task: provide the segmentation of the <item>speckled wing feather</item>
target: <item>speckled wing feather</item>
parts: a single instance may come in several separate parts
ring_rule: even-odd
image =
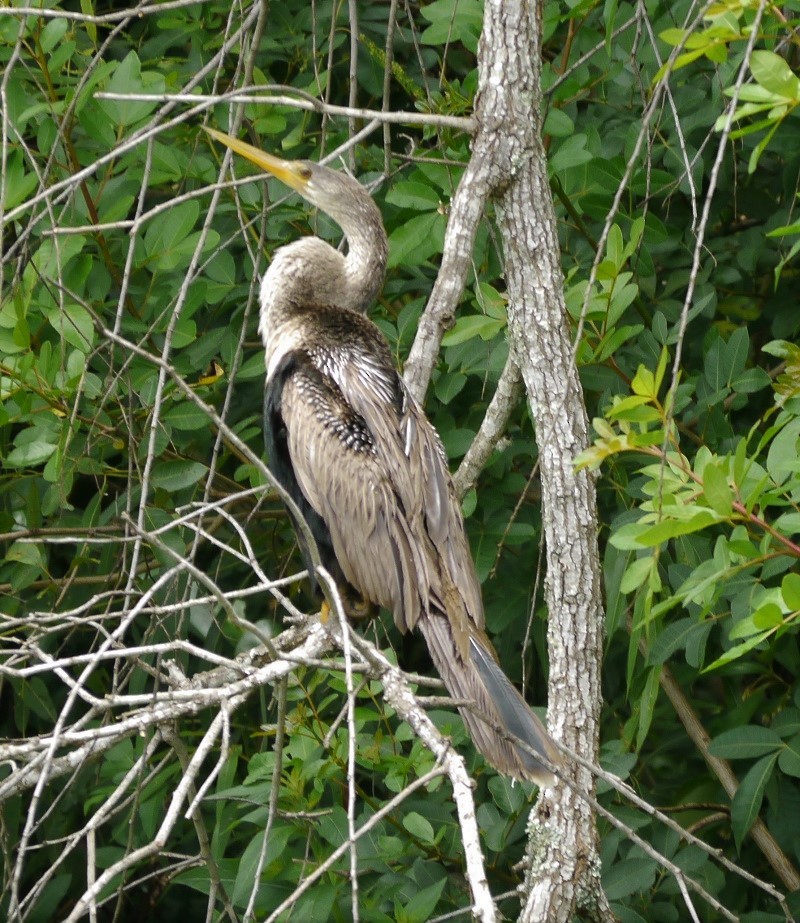
[[[390,609],[400,624],[417,623],[423,603],[422,591],[429,583],[425,561],[414,541],[391,478],[377,452],[374,438],[362,417],[345,400],[335,381],[320,371],[309,357],[297,352],[292,373],[282,385],[281,413],[287,432],[289,452],[295,476],[304,495],[328,528],[339,565],[346,579],[369,600]]]

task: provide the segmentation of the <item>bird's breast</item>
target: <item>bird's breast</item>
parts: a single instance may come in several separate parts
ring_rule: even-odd
[[[266,377],[267,383],[271,381],[277,369],[285,357],[291,353],[305,346],[306,336],[302,329],[287,325],[283,329],[261,330],[265,351]]]

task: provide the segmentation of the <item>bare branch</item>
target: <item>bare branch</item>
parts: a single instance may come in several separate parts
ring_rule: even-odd
[[[275,85],[237,89],[218,95],[175,93],[150,94],[146,93],[120,93],[105,91],[96,93],[95,98],[105,100],[179,103],[191,105],[196,113],[218,104],[228,102],[233,103],[284,106],[331,116],[341,116],[353,120],[359,119],[379,122],[385,125],[416,125],[455,129],[470,133],[475,129],[473,119],[432,113],[404,112],[370,109],[353,106],[341,106],[323,102],[292,87]],[[283,90],[283,95],[274,91]]]
[[[474,486],[480,473],[498,446],[498,442],[505,431],[511,414],[518,405],[523,393],[522,379],[518,367],[513,358],[509,355],[493,396],[487,409],[480,428],[453,478],[454,484],[458,495],[462,496]]]

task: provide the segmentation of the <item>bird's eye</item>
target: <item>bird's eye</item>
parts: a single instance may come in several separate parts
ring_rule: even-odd
[[[305,165],[300,165],[299,170],[300,176],[305,180],[310,180],[312,176],[312,171],[310,167]]]

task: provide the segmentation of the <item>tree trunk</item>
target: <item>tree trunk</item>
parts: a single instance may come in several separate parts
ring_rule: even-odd
[[[479,56],[480,80],[476,110],[477,128],[473,156],[493,161],[500,169],[497,206],[505,253],[511,347],[522,374],[537,435],[547,556],[546,600],[549,613],[549,725],[555,737],[587,759],[597,763],[601,704],[600,672],[603,636],[603,617],[597,537],[596,495],[591,474],[574,470],[573,459],[588,444],[588,422],[566,320],[558,236],[541,135],[541,7],[532,0],[519,3],[487,0]],[[600,886],[595,819],[589,804],[561,781],[554,788],[543,791],[530,822],[529,866],[521,921],[570,921],[577,908],[594,920],[614,919]],[[582,790],[594,794],[592,775],[565,759],[564,773]]]

